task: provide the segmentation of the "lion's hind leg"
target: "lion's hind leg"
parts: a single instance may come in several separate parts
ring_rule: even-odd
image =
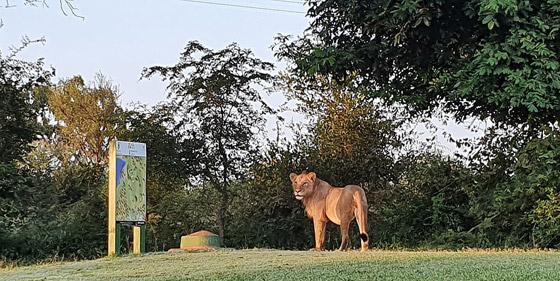
[[[340,227],[342,237],[342,241],[339,249],[337,250],[341,251],[345,251],[347,249],[349,242],[349,230],[350,220],[346,221],[345,223],[345,221],[341,222]]]

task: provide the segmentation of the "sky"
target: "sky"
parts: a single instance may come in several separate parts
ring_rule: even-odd
[[[117,1],[99,0],[94,1],[74,0],[73,4],[79,9],[76,13],[85,19],[63,14],[58,1],[47,0],[49,8],[24,5],[22,0],[11,0],[11,4],[17,6],[10,8],[0,8],[0,17],[5,25],[0,30],[0,50],[7,54],[9,46],[19,46],[22,36],[27,36],[32,40],[44,37],[46,41],[45,45],[35,44],[25,49],[17,56],[21,59],[30,60],[45,58],[46,64],[55,67],[58,79],[80,75],[87,81],[92,81],[96,73],[100,72],[112,79],[115,84],[119,85],[123,106],[133,102],[139,102],[152,105],[165,99],[165,84],[156,78],[139,81],[141,71],[145,67],[156,65],[174,65],[178,60],[179,54],[190,40],[195,40],[212,49],[221,49],[236,41],[241,47],[252,49],[256,57],[272,62],[276,61],[270,48],[277,34],[301,34],[308,24],[302,0],[300,5],[297,0],[290,0],[286,2],[275,0],[201,0],[205,2],[223,3],[302,12],[294,13],[222,6],[175,0],[121,0]]]
[[[74,17],[66,8],[67,17],[61,10],[59,1],[45,0],[49,7],[23,5],[24,0],[12,0],[8,2],[16,7],[6,8],[4,0],[0,0],[0,18],[4,24],[0,30],[0,50],[7,55],[11,46],[18,47],[23,36],[33,39],[46,38],[45,44],[33,44],[18,54],[18,58],[31,61],[44,58],[47,66],[56,68],[55,82],[61,79],[81,75],[85,81],[93,81],[95,74],[101,72],[119,86],[121,105],[126,107],[132,103],[155,104],[166,99],[165,84],[157,76],[149,80],[139,80],[143,68],[156,65],[171,66],[178,61],[180,53],[189,41],[197,40],[210,49],[221,49],[234,42],[253,51],[256,57],[269,62],[277,62],[270,47],[278,34],[302,35],[311,20],[305,17],[305,7],[302,0],[112,0],[75,0],[71,2],[79,9],[75,12],[84,18]],[[460,125],[450,122],[446,124],[433,118],[435,126],[451,133],[456,138],[474,135]],[[284,102],[282,93],[264,96],[269,105],[275,107]],[[453,153],[458,149],[447,142],[440,132],[437,138],[445,153]],[[263,9],[253,9],[200,3],[209,2],[232,5],[258,7]],[[417,126],[422,139],[432,137],[421,124]],[[274,120],[268,118],[268,136],[273,137]],[[292,113],[283,113],[285,119],[301,118]],[[264,9],[286,10],[291,12],[272,11]],[[292,134],[285,132],[288,137]]]

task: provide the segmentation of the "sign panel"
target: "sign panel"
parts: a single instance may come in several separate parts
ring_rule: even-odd
[[[128,142],[121,141],[117,141],[117,157],[120,156],[133,156],[146,157],[146,144],[142,143]]]
[[[142,143],[116,141],[116,194],[116,222],[146,222],[146,144]]]

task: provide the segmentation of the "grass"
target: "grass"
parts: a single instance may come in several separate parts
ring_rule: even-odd
[[[244,250],[242,251],[221,251],[201,253],[152,253],[141,256],[130,256],[75,262],[65,262],[8,269],[0,269],[0,280],[186,280],[369,280],[525,280],[560,280],[560,252],[532,251],[461,251],[457,252],[433,251],[408,252],[404,251],[371,251],[367,253],[353,252],[311,252],[268,250]]]

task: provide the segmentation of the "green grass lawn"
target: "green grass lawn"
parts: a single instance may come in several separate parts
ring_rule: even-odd
[[[89,261],[57,263],[8,269],[0,269],[0,280],[183,280],[365,280],[525,280],[560,280],[560,252],[531,252],[481,251],[441,252],[428,251],[412,252],[388,251],[371,251],[367,253],[353,252],[311,252],[268,250],[244,250],[242,251],[223,251],[200,253],[154,253],[141,256],[128,256],[111,259],[105,258]]]

